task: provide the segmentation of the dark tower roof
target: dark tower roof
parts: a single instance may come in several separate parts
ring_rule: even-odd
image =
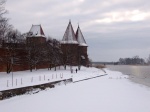
[[[76,32],[76,37],[79,44],[79,46],[87,46],[86,42],[80,29],[79,24]]]
[[[74,31],[70,20],[66,30],[62,40],[61,43],[64,44],[78,44]]]
[[[44,31],[43,30],[41,26],[42,25],[32,25],[31,29],[30,29],[28,37],[45,37]]]

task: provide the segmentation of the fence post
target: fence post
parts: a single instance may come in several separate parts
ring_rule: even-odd
[[[56,75],[56,80],[57,78],[57,73]]]
[[[41,81],[41,76],[39,76],[39,81]]]
[[[16,80],[16,87],[17,85],[17,78]]]
[[[21,86],[22,84],[22,77],[21,79]]]
[[[63,74],[60,74],[61,80],[63,78]]]
[[[33,82],[33,76],[31,79],[31,82]]]
[[[44,82],[45,80],[45,74],[44,76]]]
[[[7,81],[7,88],[8,86],[8,79]]]

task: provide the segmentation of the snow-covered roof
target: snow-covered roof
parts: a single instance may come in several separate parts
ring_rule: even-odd
[[[28,37],[45,37],[44,31],[43,30],[41,26],[42,25],[32,25],[32,26],[29,32]]]
[[[70,21],[69,23],[66,30],[62,40],[61,43],[62,44],[78,44],[74,31],[72,25]]]
[[[79,46],[87,46],[86,42],[81,31],[79,25],[76,32],[76,37],[79,44]]]

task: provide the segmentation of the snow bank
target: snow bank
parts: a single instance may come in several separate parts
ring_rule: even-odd
[[[52,82],[66,79],[73,78],[73,81],[76,81],[82,79],[98,76],[99,75],[103,75],[104,73],[103,71],[95,68],[91,68],[89,69],[85,67],[81,67],[81,70],[76,73],[75,70],[78,67],[73,67],[73,73],[70,72],[70,67],[67,67],[66,71],[65,69],[64,71],[64,67],[57,67],[57,71],[54,71],[54,67],[52,70],[43,69],[40,69],[36,71],[30,72],[29,70],[25,71],[13,72],[13,76],[12,73],[8,74],[0,72],[0,91],[5,90],[16,88],[24,87],[29,86],[42,84]],[[12,75],[13,77],[13,85],[12,82]]]
[[[56,88],[52,89],[48,89],[44,91],[39,92],[38,94],[28,95],[17,96],[3,101],[0,101],[0,112],[11,112],[9,111],[18,112],[102,112],[150,112],[150,88],[133,83],[129,80],[127,76],[120,73],[121,72],[116,72],[105,69],[108,75],[101,77],[76,83],[66,84],[68,85],[57,86]],[[80,74],[81,76],[88,73],[88,71],[96,74],[99,73],[95,71],[93,67],[89,69],[82,69]],[[73,78],[77,77],[75,72],[73,76]]]

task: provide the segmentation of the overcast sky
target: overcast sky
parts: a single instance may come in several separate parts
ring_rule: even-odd
[[[79,22],[83,34],[88,45],[88,53],[90,58],[94,61],[118,61],[119,58],[132,57],[138,54],[142,58],[147,58],[150,53],[150,0],[7,0],[6,5],[6,9],[10,12],[6,15],[10,18],[10,23],[17,29],[23,33],[28,32],[33,24],[41,24],[45,34],[57,39],[60,40],[62,39],[70,18],[74,29],[75,33]]]

